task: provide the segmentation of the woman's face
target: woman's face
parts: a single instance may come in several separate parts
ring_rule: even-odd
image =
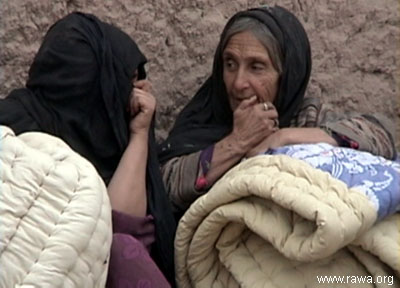
[[[229,40],[223,52],[223,80],[228,94],[230,105],[233,112],[240,103],[240,102],[255,95],[260,103],[265,102],[273,102],[277,95],[279,78],[279,74],[272,64],[268,51],[256,37],[250,31],[245,31],[233,35]]]

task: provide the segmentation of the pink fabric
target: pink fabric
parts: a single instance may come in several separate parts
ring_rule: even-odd
[[[111,254],[109,266],[109,270],[106,287],[111,288],[156,288],[171,287],[164,276],[150,256],[149,246],[154,242],[154,225],[152,216],[140,217],[133,217],[129,215],[115,211],[113,211],[113,240],[111,250]]]

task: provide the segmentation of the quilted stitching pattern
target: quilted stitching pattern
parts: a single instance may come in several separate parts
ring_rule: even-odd
[[[383,248],[386,239],[375,237],[375,241],[381,240],[380,251],[374,248],[370,238],[364,240],[362,235],[367,231],[376,237],[380,224],[372,227],[377,217],[375,209],[364,195],[356,190],[350,189],[342,182],[332,177],[327,173],[313,168],[304,162],[283,155],[279,156],[258,156],[243,162],[224,175],[208,193],[197,200],[184,215],[179,224],[175,241],[175,249],[177,281],[181,287],[317,287],[317,275],[375,275],[376,271],[385,272],[389,276],[400,272],[394,260],[400,253],[399,232],[395,216],[390,218],[391,228],[391,250]],[[360,240],[370,248],[363,250],[379,256],[365,259],[352,254],[354,250],[362,246],[356,240]],[[355,246],[351,250],[346,247],[351,243]],[[386,264],[394,270],[389,273]],[[389,259],[389,253],[396,255]]]
[[[88,161],[73,151],[60,139],[43,133],[33,132],[23,134],[18,137],[7,127],[0,126],[0,215],[1,219],[0,228],[0,287],[13,287],[17,285],[33,285],[37,287],[104,287],[106,280],[109,254],[112,236],[111,209],[105,186],[95,169]]]

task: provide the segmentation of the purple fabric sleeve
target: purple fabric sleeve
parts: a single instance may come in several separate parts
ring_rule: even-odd
[[[211,145],[202,151],[200,155],[200,159],[199,160],[202,171],[203,176],[207,175],[208,171],[209,171],[213,154],[214,149],[214,145],[215,144]]]
[[[127,288],[131,287],[146,288],[158,288],[171,287],[167,280],[149,254],[149,247],[154,241],[154,230],[153,217],[149,215],[145,217],[135,217],[113,210],[112,215],[114,232],[111,249],[111,253],[106,288]]]
[[[152,215],[148,215],[144,217],[137,217],[133,216],[117,211],[113,210],[112,213],[113,233],[118,233],[131,235],[138,240],[150,251],[150,245],[154,242],[155,238],[155,228]]]
[[[214,150],[214,144],[208,147],[202,151],[199,158],[200,172],[196,180],[195,184],[195,188],[197,191],[201,191],[208,188],[208,184],[206,178],[206,176],[210,168],[213,154]]]

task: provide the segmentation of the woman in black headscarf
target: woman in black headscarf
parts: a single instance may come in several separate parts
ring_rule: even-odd
[[[155,99],[150,93],[144,67],[146,59],[132,39],[118,28],[103,22],[91,14],[73,13],[60,20],[49,29],[29,71],[29,77],[25,88],[12,91],[6,99],[0,100],[0,124],[8,126],[17,134],[30,131],[41,131],[60,137],[82,156],[91,161],[107,185],[113,209],[113,218],[114,234],[108,286],[118,285],[119,277],[146,277],[147,271],[156,271],[147,276],[152,283],[158,287],[168,286],[161,273],[157,274],[157,269],[153,267],[146,268],[147,262],[140,263],[139,267],[121,267],[117,256],[113,257],[113,253],[122,250],[118,245],[124,237],[139,239],[145,246],[149,246],[155,240],[152,249],[152,257],[170,282],[174,286],[173,241],[176,227],[161,178],[154,139],[153,118]]]
[[[347,146],[391,158],[395,157],[394,141],[385,119],[378,116],[362,115],[337,115],[325,105],[321,104],[318,99],[304,98],[311,71],[311,52],[307,35],[303,27],[296,17],[283,7],[263,7],[239,12],[230,19],[223,30],[215,55],[212,74],[179,115],[168,137],[159,147],[159,155],[163,168],[163,177],[170,199],[176,210],[182,212],[198,197],[203,194],[228,170],[243,158],[252,156],[271,148],[288,144],[326,142],[334,145]]]

